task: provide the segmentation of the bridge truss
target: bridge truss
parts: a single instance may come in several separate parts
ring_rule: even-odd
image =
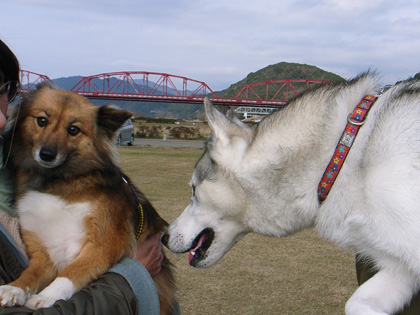
[[[154,101],[159,102],[165,101],[170,102],[177,102],[198,103],[202,102],[204,97],[210,94],[213,98],[218,96],[208,87],[206,83],[180,76],[163,73],[137,71],[135,72],[119,72],[107,73],[84,77],[71,89],[72,91],[89,98],[128,100]]]
[[[232,99],[246,99],[244,100],[254,99],[259,102],[280,105],[285,105],[290,99],[292,97],[296,96],[306,90],[317,85],[328,85],[333,83],[329,81],[308,79],[283,79],[279,80],[270,80],[256,83],[246,84]]]
[[[135,101],[173,102],[186,103],[202,103],[205,97],[209,97],[212,102],[217,105],[248,107],[254,107],[253,111],[257,112],[257,108],[268,108],[259,112],[264,114],[271,110],[285,105],[292,97],[315,85],[327,85],[333,83],[329,81],[305,79],[295,79],[273,80],[256,83],[248,84],[232,97],[219,97],[206,83],[185,77],[163,73],[140,71],[125,71],[106,73],[83,77],[72,87],[71,91],[92,99],[128,100]],[[55,85],[48,76],[24,70],[21,70],[21,84],[23,93],[33,88],[38,84],[45,81]]]
[[[55,86],[54,82],[47,76],[45,75],[25,70],[21,70],[20,73],[20,77],[21,91],[25,92],[31,89],[33,89],[39,84],[43,82],[47,82],[52,85]]]

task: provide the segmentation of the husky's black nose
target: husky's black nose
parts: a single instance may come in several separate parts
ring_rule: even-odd
[[[165,232],[161,238],[161,242],[166,246],[167,246],[169,238],[169,234]]]
[[[57,156],[57,152],[54,150],[47,148],[42,148],[40,151],[39,155],[42,161],[43,160],[45,162],[49,162],[53,161],[56,157]]]

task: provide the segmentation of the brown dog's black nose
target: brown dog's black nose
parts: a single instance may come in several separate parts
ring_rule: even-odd
[[[54,150],[47,148],[42,148],[40,151],[39,155],[42,161],[43,160],[45,162],[49,162],[53,161],[56,157],[57,156],[57,152]]]
[[[161,242],[166,246],[167,246],[169,238],[169,234],[165,232],[161,238]]]

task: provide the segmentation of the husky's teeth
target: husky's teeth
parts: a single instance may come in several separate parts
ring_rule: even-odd
[[[190,253],[193,255],[194,257],[196,252],[195,253],[195,251]]]

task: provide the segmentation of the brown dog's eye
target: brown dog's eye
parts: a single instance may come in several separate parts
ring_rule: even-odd
[[[38,117],[36,118],[37,122],[37,123],[39,127],[43,127],[47,126],[48,122],[48,119],[44,117]]]
[[[78,127],[74,126],[70,126],[68,130],[69,135],[73,136],[77,136],[75,135],[79,134],[80,130]]]

